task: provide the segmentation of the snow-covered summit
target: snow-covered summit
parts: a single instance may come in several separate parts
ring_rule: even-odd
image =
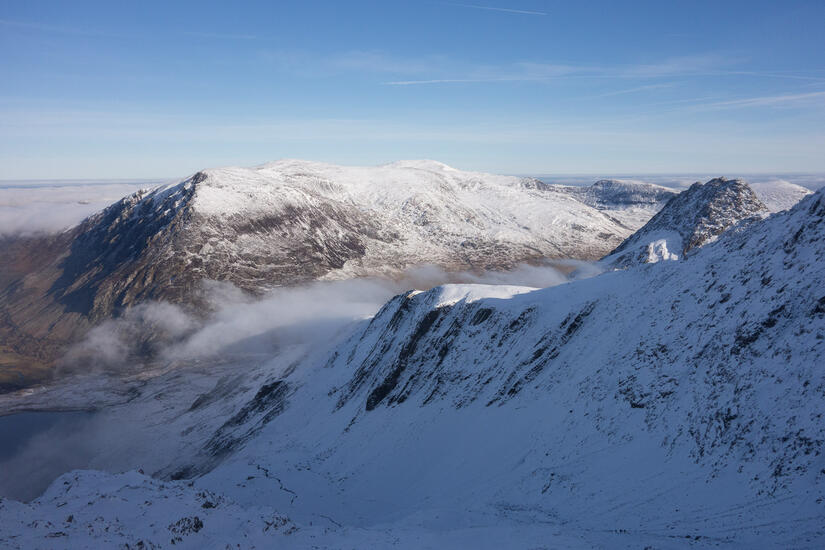
[[[392,276],[411,266],[430,263],[447,270],[507,269],[520,263],[555,258],[595,259],[613,248],[654,212],[650,211],[636,224],[618,221],[605,201],[596,209],[558,186],[535,185],[532,179],[461,171],[430,160],[403,161],[376,167],[339,166],[324,163],[288,159],[249,168],[232,167],[203,170],[181,182],[127,197],[84,222],[77,230],[69,260],[56,288],[61,296],[67,292],[83,302],[80,307],[101,316],[149,297],[184,301],[200,279],[227,280],[249,291],[313,280],[382,275]],[[628,198],[615,208],[627,207]]]
[[[579,188],[581,197],[584,202],[595,207],[615,205],[629,205],[654,204],[665,202],[678,193],[673,189],[653,184],[631,180],[603,179],[597,181],[588,187]]]
[[[662,260],[676,260],[683,257],[692,250],[714,240],[722,233],[744,219],[767,214],[768,209],[744,180],[738,179],[728,179],[719,177],[702,184],[697,182],[688,189],[670,199],[665,206],[640,229],[601,261],[609,266],[619,268],[642,263],[652,263]]]
[[[633,180],[601,179],[589,186],[580,187],[572,186],[559,186],[563,191],[572,195],[585,204],[598,210],[607,212],[612,217],[629,227],[640,227],[665,205],[667,201],[679,192],[666,187]]]
[[[435,160],[427,159],[413,159],[409,160],[402,160],[382,165],[389,168],[410,168],[422,170],[456,172],[458,170],[444,163]]]

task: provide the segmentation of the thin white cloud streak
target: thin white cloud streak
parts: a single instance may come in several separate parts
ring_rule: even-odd
[[[114,37],[123,36],[116,33],[97,30],[46,24],[35,22],[20,21],[4,19],[0,19],[0,26],[51,33],[76,35],[80,36],[99,37]]]
[[[653,63],[629,65],[598,65],[553,63],[522,60],[500,65],[485,65],[470,63],[444,55],[430,55],[414,57],[397,56],[381,50],[356,50],[326,53],[286,49],[262,49],[245,61],[256,69],[264,68],[303,78],[330,78],[346,75],[390,75],[394,77],[377,83],[384,86],[444,85],[468,83],[550,82],[557,79],[651,80],[659,78],[674,78],[742,76],[799,79],[815,82],[822,80],[815,77],[788,73],[727,70],[742,60],[712,54],[672,57]],[[206,37],[212,33],[202,33]]]
[[[4,19],[0,19],[0,27],[8,27],[50,33],[106,38],[113,38],[136,37],[140,35],[127,33],[122,31],[104,31],[93,29],[46,24],[37,22],[21,21]],[[256,40],[258,36],[240,33],[230,33],[201,31],[184,31],[179,34],[187,36],[206,38],[233,40]],[[175,34],[170,33],[169,36],[175,36]]]
[[[581,64],[577,65],[521,61],[506,65],[461,67],[445,62],[432,66],[429,72],[432,78],[403,79],[382,82],[381,85],[398,86],[431,85],[463,83],[548,82],[561,79],[650,80],[665,78],[737,77],[746,76],[760,78],[802,80],[814,83],[825,81],[825,77],[820,77],[773,71],[747,71],[721,68],[735,64],[737,60],[715,55],[687,56],[666,59],[657,63],[607,66]],[[415,72],[424,76],[426,64],[420,64]]]
[[[472,9],[490,11],[508,13],[513,14],[524,15],[547,16],[548,13],[538,11],[507,8],[479,5],[458,3],[448,2],[447,5]]]
[[[463,83],[479,83],[502,82],[516,82],[542,80],[542,79],[519,77],[503,77],[501,78],[470,78],[464,79],[462,78],[448,79],[413,80],[383,82],[382,85],[389,86],[410,86],[421,85],[440,84]]]
[[[736,99],[732,100],[701,104],[693,106],[696,110],[718,110],[759,107],[784,106],[810,102],[813,100],[823,100],[822,106],[825,106],[825,91],[812,92],[797,94],[786,94]]]
[[[452,76],[459,72],[454,69],[443,68],[453,73],[448,77],[412,79],[384,82],[385,85],[404,86],[461,83],[532,82],[541,82],[562,79],[637,79],[642,80],[668,77],[699,76],[711,68],[730,63],[728,59],[712,56],[691,56],[667,59],[659,63],[620,66],[580,65],[545,63],[530,61],[522,61],[502,66],[482,66],[465,69],[461,76]]]
[[[181,34],[194,37],[233,40],[256,40],[259,38],[255,35],[212,32],[185,31]]]
[[[587,98],[601,98],[643,92],[653,90],[670,88],[674,87],[674,83],[663,83],[661,84],[657,84],[641,86],[628,89],[616,90],[603,93],[591,96],[587,96]]]
[[[719,68],[730,65],[736,61],[717,55],[703,55],[668,58],[657,63],[607,66],[599,65],[550,63],[524,60],[500,65],[488,65],[470,64],[442,55],[434,55],[418,57],[400,57],[380,51],[362,51],[356,50],[325,55],[305,51],[283,50],[262,50],[252,63],[267,65],[278,70],[309,78],[333,77],[344,74],[383,74],[416,77],[387,80],[379,84],[393,86],[428,85],[464,83],[541,82],[564,78],[593,79],[650,79],[670,77],[721,76],[726,73]]]

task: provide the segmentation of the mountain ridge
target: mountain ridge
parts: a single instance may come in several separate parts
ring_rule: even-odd
[[[257,296],[276,286],[361,277],[398,277],[405,269],[426,263],[448,271],[510,270],[524,263],[539,263],[556,258],[596,259],[630,235],[634,224],[614,217],[624,207],[593,209],[563,189],[531,179],[460,171],[432,160],[404,161],[377,167],[350,167],[288,159],[249,168],[228,167],[203,170],[182,181],[129,195],[63,233],[37,238],[8,239],[0,242],[0,250],[10,261],[0,271],[0,319],[6,319],[0,329],[12,353],[32,357],[43,347],[53,361],[60,348],[100,322],[147,301],[166,301],[205,309],[202,281],[224,281]],[[659,204],[645,201],[638,212],[650,216]]]

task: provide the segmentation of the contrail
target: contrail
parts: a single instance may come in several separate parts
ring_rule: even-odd
[[[469,4],[455,3],[449,2],[448,5],[483,10],[502,12],[509,13],[527,15],[547,16],[548,14],[544,12],[514,9]]]

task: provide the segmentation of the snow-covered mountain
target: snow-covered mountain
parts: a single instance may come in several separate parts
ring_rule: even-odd
[[[571,194],[584,203],[596,209],[609,212],[612,217],[620,220],[623,224],[636,228],[641,227],[654,214],[660,210],[667,201],[679,192],[669,188],[643,182],[628,180],[602,179],[587,187],[564,187],[565,191]]]
[[[0,340],[0,353],[45,372],[67,343],[76,340],[93,326],[151,299],[186,304],[200,304],[203,280],[227,281],[252,294],[277,286],[369,276],[398,277],[405,269],[427,263],[447,271],[508,270],[520,264],[560,258],[595,259],[610,251],[655,213],[668,193],[645,184],[597,184],[588,189],[543,184],[540,180],[460,171],[434,161],[405,161],[377,167],[348,167],[288,159],[252,168],[208,169],[178,183],[130,195],[60,235],[0,240]],[[16,375],[0,378],[0,389],[38,381],[13,365]]]
[[[781,179],[769,180],[771,181],[750,182],[749,184],[758,197],[772,213],[786,210],[792,207],[802,199],[813,192],[806,188]]]
[[[228,280],[248,291],[322,278],[332,279],[395,274],[407,267],[428,263],[450,270],[509,268],[523,262],[553,258],[596,259],[639,226],[625,226],[610,216],[609,197],[605,197],[599,211],[564,193],[553,193],[536,180],[459,171],[434,161],[406,161],[378,167],[344,167],[304,161],[285,160],[253,168],[228,168],[203,171],[180,183],[129,197],[86,221],[76,242],[88,255],[77,259],[75,269],[64,278],[70,286],[103,264],[105,270],[92,281],[112,289],[87,307],[110,311],[110,305],[127,305],[143,294],[175,300],[199,279]],[[71,290],[72,294],[86,294],[87,284]],[[123,243],[122,253],[112,257],[118,243]],[[115,274],[111,281],[101,275]]]
[[[401,294],[360,325],[328,356],[313,353],[301,360],[284,359],[259,370],[254,385],[223,380],[191,399],[182,401],[183,384],[169,384],[170,395],[146,385],[132,402],[175,417],[158,421],[169,434],[203,434],[200,450],[164,467],[165,477],[190,481],[157,481],[134,472],[116,475],[80,471],[58,479],[44,496],[30,504],[0,502],[0,542],[11,547],[158,546],[173,542],[186,548],[283,544],[292,547],[509,547],[636,548],[728,547],[817,548],[825,544],[825,370],[825,195],[821,190],[792,208],[703,242],[716,226],[712,223],[684,261],[644,264],[543,290],[520,287],[452,285]]]
[[[743,220],[768,213],[768,209],[745,181],[737,179],[716,178],[703,184],[697,182],[688,189],[670,199],[665,206],[642,227],[602,260],[603,265],[615,268],[620,268],[640,263],[652,263],[663,260],[677,260],[684,257],[691,251],[712,241],[724,232]]]

